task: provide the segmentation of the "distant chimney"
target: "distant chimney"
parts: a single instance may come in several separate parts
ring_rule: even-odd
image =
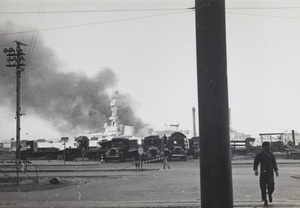
[[[195,116],[195,107],[192,108],[193,120],[193,136],[196,137],[196,129]]]

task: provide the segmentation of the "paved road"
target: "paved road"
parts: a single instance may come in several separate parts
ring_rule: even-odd
[[[162,163],[158,163],[144,164],[144,168],[148,171],[136,171],[134,165],[134,161],[129,161],[125,163],[113,162],[115,163],[105,163],[81,161],[76,162],[68,162],[64,166],[62,161],[54,161],[45,163],[52,166],[44,166],[45,161],[32,161],[42,170],[46,170],[38,173],[41,176],[49,178],[57,176],[61,176],[61,183],[58,185],[51,185],[40,182],[39,186],[32,184],[32,189],[37,191],[3,192],[3,187],[0,183],[0,207],[6,208],[27,207],[33,208],[38,207],[88,207],[86,208],[95,207],[200,207],[200,188],[199,161],[189,158],[187,162],[181,161],[171,161],[170,164],[171,169],[163,169]],[[234,198],[234,207],[263,207],[260,198],[260,192],[258,186],[258,177],[254,176],[252,169],[252,160],[235,160],[232,165]],[[300,160],[279,160],[280,176],[275,179],[276,187],[274,195],[274,201],[270,207],[300,207]],[[48,169],[57,170],[56,172],[48,172]]]

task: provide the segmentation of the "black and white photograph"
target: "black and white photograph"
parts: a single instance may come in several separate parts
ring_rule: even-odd
[[[181,208],[200,207],[204,208],[263,207],[300,207],[300,85],[300,0],[0,0],[0,208],[140,208],[144,207]]]

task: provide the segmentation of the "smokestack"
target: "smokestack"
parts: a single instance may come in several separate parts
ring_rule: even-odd
[[[292,135],[293,145],[295,146],[296,145],[295,138],[295,133],[293,129],[292,131]]]
[[[193,136],[196,137],[196,129],[195,116],[195,107],[192,108],[193,120]]]

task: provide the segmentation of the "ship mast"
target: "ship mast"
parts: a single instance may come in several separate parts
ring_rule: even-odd
[[[112,112],[110,118],[109,116],[110,123],[108,124],[106,123],[104,127],[105,127],[105,134],[110,135],[116,136],[120,135],[120,128],[118,116],[118,110],[117,99],[115,98],[113,98],[110,104],[111,112]],[[116,93],[117,95],[117,92]]]
[[[115,99],[113,99],[110,104],[112,113],[110,117],[109,118],[111,125],[111,127],[117,131],[119,130],[119,121],[117,112],[118,112],[117,100]]]

